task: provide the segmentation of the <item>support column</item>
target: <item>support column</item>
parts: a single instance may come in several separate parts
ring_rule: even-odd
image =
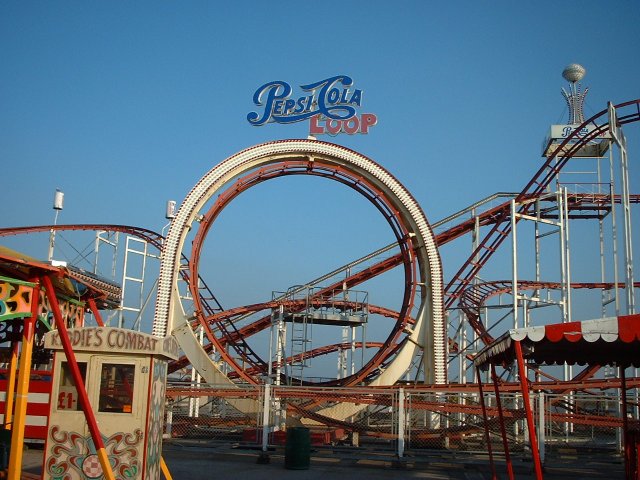
[[[541,462],[539,453],[538,444],[530,401],[528,377],[525,368],[523,355],[520,341],[514,341],[516,356],[520,378],[520,382],[523,396],[523,401],[525,409],[528,430],[534,464],[535,475],[537,480],[542,480],[543,476]]]
[[[5,402],[4,429],[11,430],[12,426],[13,410],[15,397],[15,388],[18,360],[18,351],[20,343],[17,339],[17,337],[21,320],[13,320],[11,328],[12,337],[11,346],[11,354],[9,366],[9,376],[7,380],[7,388]]]
[[[26,421],[26,416],[31,368],[32,350],[39,303],[40,286],[38,282],[34,282],[35,284],[32,291],[31,313],[31,317],[23,321],[23,328],[22,343],[19,364],[19,369],[17,389],[15,404],[15,416],[13,424],[11,440],[11,451],[9,463],[8,476],[8,480],[19,480],[21,476],[24,436]]]
[[[629,176],[627,153],[627,145],[626,138],[623,132],[614,106],[610,103],[608,104],[609,122],[609,130],[613,139],[620,149],[620,159],[621,167],[620,180],[622,189],[621,196],[623,219],[625,250],[625,287],[627,299],[626,305],[627,309],[626,314],[635,314],[635,308],[634,283],[632,245],[632,235],[631,224]]]
[[[103,327],[104,323],[98,309],[94,299],[89,297],[88,302],[89,306],[98,326]]]
[[[546,439],[545,428],[545,399],[546,397],[544,392],[540,391],[538,395],[538,410],[539,418],[538,437],[539,441],[540,457],[541,463],[544,463],[545,457],[545,443]]]
[[[488,417],[485,403],[480,370],[476,367],[476,374],[478,383],[480,399],[481,406],[483,415],[485,435],[485,438],[489,455],[491,469],[492,475],[492,480],[496,480],[498,479],[494,461],[492,449],[489,429],[488,424]]]
[[[397,455],[399,459],[403,459],[405,444],[405,403],[406,397],[404,388],[400,388],[398,394],[398,442]]]
[[[623,446],[625,466],[625,479],[629,479],[633,480],[633,473],[631,467],[632,460],[631,459],[632,452],[631,451],[631,446],[629,441],[628,418],[627,389],[626,382],[625,367],[620,365],[619,369],[621,382],[622,424],[622,430]]]
[[[500,395],[498,384],[498,378],[496,374],[495,365],[491,363],[491,372],[496,398],[496,403],[498,410],[501,433],[508,475],[510,480],[514,480],[513,466],[511,461],[510,454],[504,421]]]
[[[174,409],[173,401],[169,401],[166,410],[166,422],[164,438],[172,438],[173,418],[173,407]]]
[[[518,307],[518,275],[517,252],[517,232],[516,205],[514,200],[511,200],[510,205],[511,213],[512,257],[512,284],[513,306],[513,328],[519,328]]]
[[[264,397],[263,401],[262,432],[262,450],[256,462],[260,464],[266,464],[270,463],[270,458],[268,452],[268,438],[270,425],[269,424],[270,413],[271,397],[271,384],[267,383],[263,387]]]

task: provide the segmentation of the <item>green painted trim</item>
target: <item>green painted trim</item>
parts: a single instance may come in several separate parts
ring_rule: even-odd
[[[41,323],[45,325],[45,326],[49,331],[53,330],[53,328],[46,318],[46,315],[40,314],[39,316],[38,314],[38,319]]]
[[[15,313],[3,315],[0,315],[0,322],[14,319],[19,318],[23,318],[27,317],[27,318],[31,316],[31,312],[27,313],[23,312],[21,313]]]
[[[7,281],[5,282],[13,283],[19,285],[23,285],[33,287],[37,286],[36,285],[35,283],[25,281],[11,278],[9,277],[0,276],[0,281]]]
[[[86,306],[85,302],[77,300],[71,297],[68,297],[64,295],[59,294],[58,297],[59,298],[75,305],[84,307]]]

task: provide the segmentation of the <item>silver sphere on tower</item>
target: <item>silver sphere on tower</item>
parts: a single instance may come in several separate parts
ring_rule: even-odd
[[[582,66],[576,63],[573,63],[566,66],[562,73],[563,78],[571,83],[576,83],[582,80],[586,73],[586,69]]]
[[[586,69],[582,66],[575,63],[570,64],[563,70],[562,75],[570,84],[570,91],[568,92],[562,89],[562,93],[566,100],[569,111],[569,124],[576,125],[584,122],[584,117],[583,108],[585,97],[588,91],[588,88],[581,92],[579,83],[586,73]]]

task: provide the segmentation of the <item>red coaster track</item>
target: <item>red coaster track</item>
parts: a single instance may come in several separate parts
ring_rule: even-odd
[[[371,306],[371,311],[396,319],[395,326],[372,360],[353,377],[329,383],[347,385],[355,384],[365,379],[377,368],[383,365],[397,351],[400,335],[412,322],[410,315],[415,290],[413,286],[414,270],[412,248],[392,209],[381,201],[375,185],[369,185],[337,167],[327,168],[320,165],[313,165],[306,158],[270,165],[255,171],[238,180],[220,196],[204,217],[193,244],[191,259],[182,258],[185,268],[179,270],[183,279],[189,283],[195,301],[197,322],[205,328],[210,348],[215,348],[234,369],[236,375],[251,383],[256,383],[256,375],[266,372],[267,363],[259,357],[247,343],[245,339],[269,326],[269,315],[238,329],[234,321],[239,315],[271,308],[270,302],[224,310],[204,281],[199,276],[199,260],[203,242],[212,223],[221,210],[238,195],[249,188],[268,179],[288,175],[315,175],[339,181],[368,198],[384,216],[395,234],[401,253],[393,255],[326,288],[314,298],[320,301],[327,299],[332,291],[345,285],[350,288],[404,263],[406,287],[401,312],[391,312],[380,307]],[[486,343],[493,339],[479,320],[479,307],[490,297],[511,287],[510,282],[491,282],[481,286],[471,286],[473,280],[510,233],[510,200],[481,213],[476,219],[469,219],[448,228],[436,235],[437,245],[443,245],[470,232],[478,226],[491,226],[490,230],[448,283],[445,290],[445,308],[452,308],[457,300],[480,339]],[[605,118],[609,110],[604,110],[586,121],[553,152],[515,199],[519,215],[530,214],[536,199],[543,198],[552,181],[579,149],[610,128]],[[51,225],[28,227],[0,228],[0,236],[16,235],[54,230],[83,230],[120,232],[140,238],[157,248],[162,249],[162,236],[147,229],[118,225],[94,224],[90,225]],[[596,218],[620,201],[619,197],[589,194],[569,194],[570,218]],[[616,105],[619,126],[640,120],[640,99]],[[522,282],[518,288],[555,288],[553,284]],[[583,283],[572,284],[572,288],[612,288],[608,284]],[[325,354],[339,347],[331,345],[312,351],[309,355]],[[244,362],[242,367],[232,356],[225,354],[227,345],[231,347]],[[580,138],[577,134],[585,125],[594,128],[586,135]],[[640,203],[640,195],[631,195],[631,203]],[[184,359],[174,366],[184,366]],[[198,283],[190,280],[194,278],[199,278]]]

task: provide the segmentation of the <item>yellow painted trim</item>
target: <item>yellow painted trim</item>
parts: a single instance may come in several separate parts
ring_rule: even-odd
[[[97,449],[97,455],[101,465],[106,480],[116,480],[110,464],[105,448]]]
[[[161,455],[160,460],[160,462],[161,470],[166,480],[173,480],[168,468],[165,462],[163,457]]]
[[[5,429],[10,430],[12,426],[15,392],[15,383],[18,359],[17,356],[17,350],[12,343],[12,349],[10,362],[9,375],[6,394],[5,405],[6,412],[4,420],[5,425]]]

